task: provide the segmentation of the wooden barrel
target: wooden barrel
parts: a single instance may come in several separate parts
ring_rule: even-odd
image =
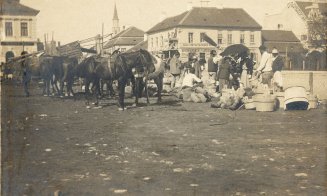
[[[285,89],[284,98],[284,108],[285,110],[292,109],[301,109],[301,110],[309,108],[307,106],[309,105],[307,95],[306,90],[304,87],[300,86],[294,86],[292,87],[287,87],[289,88]]]
[[[318,100],[317,96],[313,95],[314,94],[309,94],[308,96],[308,100],[309,104],[308,109],[316,109],[318,105]]]
[[[256,111],[261,112],[271,112],[275,110],[275,96],[273,96],[269,94],[258,94],[253,97],[254,104],[255,102]]]

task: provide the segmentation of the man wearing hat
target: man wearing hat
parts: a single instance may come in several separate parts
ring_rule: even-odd
[[[181,71],[182,67],[180,59],[179,61],[180,53],[178,52],[176,52],[173,57],[173,59],[172,57],[169,63],[170,71],[170,72],[173,76],[173,81],[171,83],[171,88],[174,88],[176,83],[180,78]]]
[[[282,91],[282,78],[281,71],[283,67],[284,63],[283,59],[279,54],[278,50],[275,47],[272,51],[272,69],[274,81],[274,84],[278,91]]]
[[[208,59],[208,70],[209,76],[211,80],[215,80],[216,82],[216,77],[218,69],[218,63],[219,59],[217,57],[217,52],[215,50],[211,50],[210,55],[210,57]]]
[[[201,78],[201,66],[198,60],[198,58],[195,54],[193,57],[193,61],[192,66],[195,70],[195,73],[194,74],[199,78]]]
[[[261,60],[259,66],[256,70],[256,76],[258,73],[262,73],[262,83],[264,84],[268,84],[269,88],[271,85],[271,80],[273,77],[271,55],[272,54],[268,53],[266,47],[262,45],[262,46],[259,47],[260,52],[262,56],[261,55]]]

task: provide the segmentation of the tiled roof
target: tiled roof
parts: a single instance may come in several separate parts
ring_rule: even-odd
[[[17,15],[32,16],[36,16],[39,12],[40,11],[26,6],[19,3],[19,1],[9,0],[1,0],[0,3],[0,15]]]
[[[300,43],[294,43],[276,42],[264,42],[263,46],[264,44],[270,53],[274,47],[275,48],[281,53],[286,53],[286,49],[287,51],[287,53],[302,53],[306,50],[302,47],[304,46]]]
[[[303,13],[304,13],[307,17],[310,11],[310,9],[305,9],[308,7],[312,6],[312,2],[308,1],[307,2],[301,1],[296,1],[296,3]],[[322,14],[326,16],[327,14],[327,3],[318,3],[319,10]]]
[[[116,35],[105,44],[104,48],[110,48],[116,45],[135,45],[143,41],[144,39],[144,31],[141,30],[135,27],[131,27],[121,32]]]
[[[262,30],[262,36],[263,42],[267,41],[284,42],[300,42],[300,40],[296,37],[292,31],[274,30]]]
[[[178,26],[181,20],[185,17],[188,12],[185,12],[181,14],[176,16],[167,18],[161,22],[157,24],[149,30],[148,29],[147,33],[151,33],[167,29],[173,28]]]
[[[144,37],[144,31],[137,28],[133,26],[132,26],[128,28],[127,29],[122,31],[113,37],[113,39],[119,37]]]
[[[260,29],[262,28],[247,12],[240,8],[226,8],[220,9],[213,7],[196,7],[188,11],[176,16],[168,18],[159,23],[150,29],[147,33],[152,33],[160,31],[167,29],[178,27],[205,27],[210,28],[214,27],[214,28],[218,27],[229,28],[243,28]]]
[[[128,50],[127,52],[132,51],[137,51],[141,49],[143,49],[147,50],[148,48],[148,41],[143,41],[139,43],[133,47]]]

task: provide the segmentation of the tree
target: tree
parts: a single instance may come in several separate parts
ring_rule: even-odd
[[[327,13],[321,14],[318,9],[316,10],[312,9],[309,14],[308,27],[309,30],[308,35],[309,44],[315,48],[324,48],[326,47],[327,33]]]

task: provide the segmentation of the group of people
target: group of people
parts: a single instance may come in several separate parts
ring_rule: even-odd
[[[249,87],[249,78],[253,76],[262,78],[262,83],[274,88],[278,91],[282,91],[282,82],[281,71],[284,65],[283,58],[278,53],[278,51],[275,47],[270,54],[264,46],[260,46],[261,58],[258,68],[254,71],[254,67],[255,63],[250,55],[246,52],[229,56],[220,57],[215,50],[210,51],[210,56],[206,61],[195,56],[188,62],[182,63],[180,59],[180,53],[176,52],[170,60],[166,59],[165,55],[161,53],[161,59],[159,71],[161,75],[167,70],[171,75],[171,87],[173,90],[176,86],[177,82],[181,82],[180,89],[183,95],[183,100],[187,101],[204,102],[210,100],[210,95],[203,87],[202,73],[205,68],[204,64],[207,63],[208,78],[216,87],[216,92],[221,93],[224,88],[234,88],[235,90],[241,86],[245,88]],[[21,63],[23,72],[23,80],[25,95],[29,97],[28,86],[30,79],[29,70],[27,64],[27,59],[23,58]],[[149,79],[152,79],[151,74]]]
[[[261,59],[259,66],[256,70],[254,75],[258,76],[261,75],[262,79],[262,83],[267,85],[272,88],[275,88],[276,91],[282,91],[283,89],[283,83],[281,73],[282,69],[284,65],[284,61],[282,57],[279,54],[278,49],[274,48],[271,53],[268,52],[266,47],[264,46],[260,46],[259,49],[261,53],[262,54]]]
[[[260,46],[259,49],[262,55],[258,68],[254,70],[254,66],[256,63],[250,54],[246,51],[236,54],[223,57],[217,54],[216,50],[212,50],[207,61],[200,59],[195,55],[188,63],[182,63],[180,59],[180,55],[177,51],[169,61],[163,57],[163,62],[165,67],[168,68],[172,78],[171,83],[171,88],[175,89],[177,81],[182,80],[180,88],[182,92],[184,101],[192,101],[191,96],[199,98],[202,102],[207,101],[210,97],[207,91],[203,87],[203,81],[201,77],[205,66],[204,65],[206,61],[207,65],[208,79],[215,84],[217,92],[221,93],[224,88],[232,88],[236,90],[240,87],[245,88],[250,88],[249,80],[253,77],[260,77],[263,84],[267,84],[269,87],[273,87],[278,91],[282,91],[282,82],[281,71],[284,65],[283,58],[279,55],[278,51],[275,47],[270,54],[264,46]]]

